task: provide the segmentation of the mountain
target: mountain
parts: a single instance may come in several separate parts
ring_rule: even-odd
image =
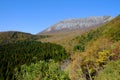
[[[104,24],[106,22],[111,20],[112,19],[114,18],[110,16],[93,16],[91,17],[85,18],[73,19],[69,19],[61,21],[55,24],[43,31],[40,33],[45,33],[56,32],[61,31],[59,32],[64,31],[76,30],[86,28],[98,26]]]
[[[101,23],[99,27],[88,27],[83,30],[83,32],[80,30],[83,28],[81,28],[77,30],[72,29],[71,31],[62,32],[54,33],[49,34],[50,37],[46,37],[42,35],[44,37],[43,40],[38,36],[42,36],[40,35],[34,35],[27,33],[14,31],[2,32],[0,34],[0,43],[2,39],[5,43],[7,41],[11,42],[17,41],[14,43],[10,43],[2,45],[0,45],[0,80],[28,80],[33,79],[31,80],[45,79],[50,80],[48,79],[73,80],[107,80],[118,80],[120,79],[119,75],[120,75],[120,27],[120,15],[115,18],[111,20],[110,18],[105,21]],[[38,42],[39,40],[43,42]],[[54,65],[54,63],[56,64],[58,65]],[[62,46],[58,45],[61,44]],[[62,30],[57,30],[60,31]],[[28,41],[31,40],[33,41]],[[50,62],[53,61],[52,63]]]

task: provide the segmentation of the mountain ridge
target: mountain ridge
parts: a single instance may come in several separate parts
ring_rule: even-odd
[[[56,32],[61,31],[59,32],[65,31],[76,30],[86,28],[92,27],[99,26],[103,24],[108,21],[112,20],[114,18],[110,16],[89,16],[91,17],[84,18],[70,19],[63,20],[58,22],[59,23],[54,24],[43,31],[37,34],[46,33]]]
[[[2,31],[4,32],[0,32],[0,44],[5,44],[12,43],[18,41],[31,40],[35,40],[43,38],[48,37],[47,35],[34,35],[30,33],[23,32],[17,31]]]

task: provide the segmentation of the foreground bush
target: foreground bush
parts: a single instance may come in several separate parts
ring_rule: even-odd
[[[15,69],[16,74],[15,75],[16,79],[19,80],[69,80],[68,74],[62,71],[61,70],[58,64],[56,63],[52,60],[48,61],[50,62],[40,61],[36,63],[32,63],[32,64],[28,66],[26,65],[22,65],[20,69]]]
[[[94,80],[120,80],[120,60],[118,61],[113,61],[109,63],[105,66],[104,70],[99,73],[97,78]]]

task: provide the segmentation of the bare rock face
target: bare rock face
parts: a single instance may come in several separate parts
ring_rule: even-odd
[[[46,33],[60,31],[66,31],[80,29],[92,27],[98,26],[104,24],[104,23],[109,21],[114,18],[110,16],[101,16],[95,17],[97,16],[93,16],[91,17],[85,18],[73,19],[69,19],[61,21],[53,25],[42,32],[40,33]]]

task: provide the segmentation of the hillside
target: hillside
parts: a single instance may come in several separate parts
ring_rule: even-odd
[[[5,44],[18,41],[27,40],[35,40],[43,38],[48,37],[47,35],[42,36],[44,35],[33,35],[29,33],[22,32],[14,31],[7,31],[5,32],[0,32],[0,44]]]
[[[56,43],[56,44],[59,44],[62,45],[67,50],[68,53],[71,54],[72,52],[71,52],[72,47],[74,47],[70,45],[71,40],[74,39],[75,37],[80,36],[82,34],[91,30],[93,30],[96,29],[96,27],[90,27],[90,28],[86,28],[81,30],[73,30],[73,31],[67,31],[67,32],[54,32],[54,33],[46,33],[44,35],[47,35],[51,37],[46,37],[46,38],[38,39],[38,41],[42,41],[42,42],[50,42],[50,43]],[[43,34],[42,34],[43,35]]]
[[[70,72],[70,76],[71,80],[77,80],[79,79],[84,80],[82,79],[91,80],[101,80],[105,79],[110,80],[115,80],[120,79],[118,76],[120,75],[118,74],[120,71],[120,70],[116,70],[114,73],[109,72],[115,70],[112,68],[116,66],[116,69],[120,67],[115,64],[120,65],[115,61],[119,61],[120,59],[120,40],[120,16],[117,16],[116,18],[107,23],[96,29],[83,34],[82,35],[75,38],[71,41],[71,44],[77,44],[73,46],[74,53],[75,54],[71,55],[72,61],[68,68],[69,68]],[[112,75],[116,75],[116,77],[112,77],[112,79],[110,78]],[[114,62],[111,62],[112,61]]]
[[[41,34],[42,35],[50,35],[51,37],[40,39],[39,41],[45,42],[49,42],[59,44],[63,46],[67,51],[70,55],[72,52],[72,50],[71,50],[74,44],[71,44],[71,40],[78,36],[79,36],[84,33],[89,31],[95,29],[101,25],[105,24],[105,23],[110,21],[110,20],[114,18],[110,16],[100,16],[96,17],[98,16],[94,16],[92,17],[85,18],[73,19],[67,19],[59,22],[50,27],[42,32],[41,32],[37,35]]]
[[[119,65],[118,63],[119,62],[120,56],[120,20],[120,16],[117,16],[117,17],[110,21],[98,27],[85,29],[83,32],[78,30],[75,30],[75,32],[70,31],[62,33],[63,32],[50,33],[53,36],[49,38],[45,38],[41,40],[44,42],[50,42],[60,44],[64,46],[66,48],[67,52],[70,52],[71,60],[69,61],[69,65],[67,62],[63,62],[61,65],[62,67],[63,65],[65,69],[69,71],[69,76],[71,80],[103,80],[102,78],[106,79],[111,80],[109,75],[116,75],[116,77],[111,77],[115,80],[120,79],[118,76],[120,75],[118,73],[120,72],[119,70],[116,70],[114,71],[116,72],[107,74],[106,70],[108,71],[112,71],[115,69],[112,69],[116,64]],[[117,69],[120,67],[118,66],[116,66]],[[111,62],[112,61],[114,62]]]

